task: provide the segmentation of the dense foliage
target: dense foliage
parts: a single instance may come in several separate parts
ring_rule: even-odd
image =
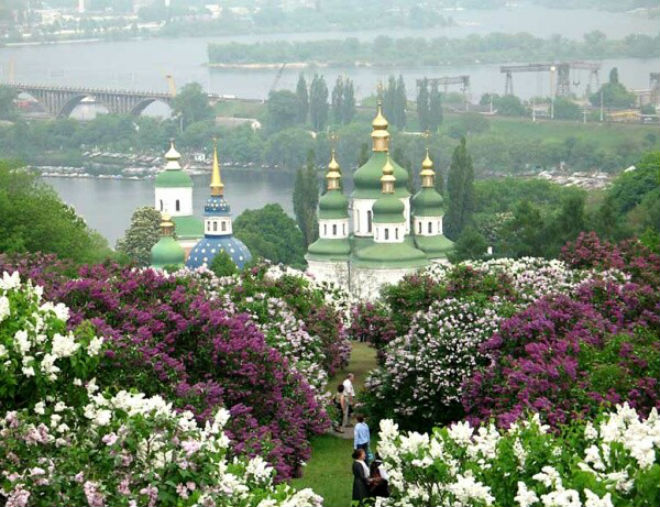
[[[449,427],[435,428],[431,434],[401,433],[396,424],[389,420],[381,421],[378,449],[388,473],[391,495],[389,499],[379,499],[379,506],[424,507],[431,505],[508,506],[525,507],[621,507],[636,506],[651,507],[660,503],[660,419],[655,408],[646,420],[626,403],[598,416],[593,422],[574,422],[557,435],[549,432],[537,416],[522,420],[499,432],[494,425],[483,426],[476,430],[467,423],[458,423]]]
[[[78,262],[87,262],[99,260],[110,254],[106,241],[97,233],[89,229],[83,219],[79,217],[73,209],[62,202],[55,192],[49,187],[41,184],[36,175],[23,169],[16,163],[0,161],[0,213],[3,218],[0,222],[0,252],[11,252],[15,253],[41,251],[57,254],[63,258],[68,258]]]
[[[370,41],[362,41],[355,38],[339,40],[291,41],[284,40],[250,43],[211,43],[208,47],[209,62],[213,63],[234,64],[294,62],[310,62],[341,66],[369,63],[375,65],[439,65],[473,63],[476,59],[482,63],[563,59],[599,59],[623,57],[646,58],[659,55],[660,36],[630,35],[621,40],[609,40],[603,35],[594,43],[587,33],[584,41],[572,40],[557,35],[546,40],[527,33],[508,34],[495,32],[484,35],[475,34],[463,39],[440,37],[429,39],[408,37],[396,39],[381,35]]]
[[[289,505],[319,506],[321,499],[308,490],[295,493],[287,486],[272,486],[276,470],[259,456],[248,460],[235,456],[246,451],[239,445],[231,446],[224,429],[231,413],[217,406],[201,426],[190,410],[177,411],[160,396],[147,396],[126,385],[130,380],[107,374],[108,367],[115,355],[111,339],[97,338],[88,322],[78,324],[80,315],[63,305],[42,300],[43,289],[21,281],[17,272],[10,276],[5,272],[0,282],[0,347],[2,386],[0,393],[0,467],[3,472],[0,491],[8,506],[87,505],[99,507],[106,505],[216,505],[220,506]],[[109,328],[97,318],[95,328]]]
[[[616,246],[600,242],[595,234],[583,235],[563,250],[565,262],[536,259],[500,259],[445,268],[436,265],[420,275],[411,276],[384,290],[381,302],[354,307],[351,336],[370,339],[379,350],[380,366],[370,374],[364,399],[368,410],[374,419],[393,418],[404,428],[424,429],[466,417],[473,422],[486,422],[492,417],[503,427],[532,410],[555,428],[575,418],[592,417],[602,406],[626,401],[642,414],[659,405],[660,387],[656,379],[660,376],[660,295],[657,290],[660,279],[660,258],[635,241]],[[387,327],[374,329],[374,323],[391,322]]]
[[[245,243],[254,258],[264,258],[276,263],[281,263],[295,267],[302,267],[306,264],[304,259],[305,249],[302,234],[295,221],[287,215],[279,204],[269,204],[258,210],[245,210],[233,223],[234,235]]]
[[[225,406],[233,415],[226,431],[234,443],[236,452],[262,455],[274,466],[280,478],[290,476],[300,462],[309,457],[308,437],[325,429],[328,423],[320,399],[328,370],[342,365],[347,356],[341,326],[325,301],[323,291],[309,288],[301,281],[288,276],[275,283],[258,273],[244,275],[244,286],[234,279],[216,283],[206,277],[165,276],[150,270],[138,271],[110,265],[82,267],[76,279],[68,279],[54,259],[37,257],[3,262],[3,269],[17,269],[43,286],[48,298],[68,304],[71,314],[69,326],[74,327],[88,318],[107,341],[106,362],[96,376],[105,384],[137,388],[149,396],[161,395],[179,409],[192,410],[200,421],[212,417],[219,406]],[[305,324],[299,319],[301,314],[315,316]]]

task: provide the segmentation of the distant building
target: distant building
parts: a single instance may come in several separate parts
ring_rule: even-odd
[[[181,157],[172,140],[168,151],[165,155],[166,163],[164,170],[158,173],[155,179],[155,209],[169,214],[175,226],[176,238],[186,252],[190,251],[204,235],[204,226],[201,220],[193,215],[193,183],[191,178],[181,167],[179,162]]]
[[[245,263],[251,260],[251,254],[247,247],[238,239],[233,236],[231,213],[230,207],[224,198],[224,185],[221,179],[221,175],[217,152],[217,146],[214,147],[212,173],[210,186],[211,194],[204,208],[204,236],[191,250],[185,266],[193,270],[202,266],[209,267],[215,257],[225,251],[240,270]]]
[[[326,176],[328,190],[319,201],[319,239],[310,245],[306,256],[311,274],[321,281],[334,282],[355,296],[366,299],[376,299],[383,285],[393,283],[433,262],[447,262],[447,254],[454,244],[443,235],[443,198],[435,191],[433,164],[427,152],[421,171],[422,188],[412,199],[407,189],[408,173],[391,159],[389,152],[389,140],[388,123],[382,113],[382,107],[379,102],[377,115],[372,123],[372,154],[368,161],[356,171],[353,178],[355,187],[350,202],[341,191],[341,171],[333,152]]]

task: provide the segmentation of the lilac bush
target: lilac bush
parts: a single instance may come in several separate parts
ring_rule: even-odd
[[[486,421],[494,417],[500,426],[506,427],[527,411],[537,412],[552,426],[564,425],[573,419],[593,415],[602,403],[613,404],[626,401],[642,413],[646,413],[653,407],[660,407],[660,342],[657,338],[660,333],[660,295],[657,288],[633,283],[594,280],[577,287],[572,298],[561,294],[542,298],[521,312],[501,323],[499,331],[483,344],[481,352],[492,357],[489,366],[473,375],[465,384],[463,403],[471,422]]]
[[[309,436],[323,432],[329,424],[327,416],[309,384],[279,351],[269,345],[256,324],[244,313],[233,314],[220,299],[208,298],[204,289],[191,277],[166,276],[151,270],[136,270],[103,265],[81,267],[76,279],[52,275],[53,263],[39,266],[24,264],[18,266],[38,280],[43,272],[49,298],[68,305],[71,312],[69,327],[73,328],[88,319],[109,344],[98,376],[105,384],[136,388],[150,396],[159,395],[173,402],[178,410],[192,410],[200,421],[210,418],[219,406],[225,406],[232,415],[227,431],[234,443],[233,452],[265,456],[275,467],[279,479],[290,477],[298,466],[309,457]]]

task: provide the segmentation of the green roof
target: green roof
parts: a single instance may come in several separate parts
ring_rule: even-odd
[[[334,239],[320,238],[308,247],[308,253],[305,257],[309,260],[323,260],[330,261],[332,260],[343,261],[347,260],[351,249],[349,241],[347,238],[341,239]]]
[[[348,200],[344,194],[339,190],[329,190],[319,199],[319,219],[339,219],[348,218]]]
[[[387,159],[387,152],[372,152],[371,156],[365,164],[356,170],[353,177],[354,185],[354,189],[352,193],[353,198],[377,199],[382,195],[380,179],[382,175],[382,169]],[[407,197],[411,194],[407,191],[408,172],[403,168],[390,159],[394,169],[395,183],[395,191],[394,195],[397,197]]]
[[[433,217],[442,216],[444,213],[442,196],[433,188],[428,188],[423,188],[413,196],[412,203],[413,214],[416,216],[426,216]]]
[[[426,266],[428,262],[426,255],[421,251],[404,242],[402,243],[378,243],[360,250],[355,253],[352,263],[356,266],[361,267],[379,268],[383,269],[390,268],[400,268],[407,267],[414,268]]]
[[[376,223],[401,223],[405,222],[404,212],[405,207],[401,200],[392,194],[381,194],[381,197],[374,203],[372,208],[373,214],[373,221]]]
[[[172,217],[172,221],[175,225],[175,231],[178,239],[197,239],[204,236],[204,226],[203,221],[193,216],[179,216],[177,217]]]
[[[443,235],[427,236],[415,235],[415,242],[418,248],[424,252],[430,259],[447,258],[448,253],[450,253],[454,247],[454,243]]]
[[[157,174],[155,181],[155,187],[193,187],[193,182],[189,175],[182,170],[166,170]]]
[[[173,265],[179,267],[183,267],[185,259],[185,251],[177,241],[170,236],[164,236],[151,248],[151,266],[160,269],[164,267]]]

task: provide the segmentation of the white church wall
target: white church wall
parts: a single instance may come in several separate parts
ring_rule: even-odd
[[[193,189],[190,187],[184,187],[180,188],[174,187],[155,187],[155,202],[154,206],[157,211],[165,211],[173,217],[184,216],[189,216],[193,215]],[[179,208],[177,211],[176,201],[179,200]]]
[[[350,290],[351,294],[355,297],[369,301],[373,301],[379,298],[382,287],[387,284],[395,284],[401,280],[404,276],[416,272],[418,268],[392,268],[378,269],[362,267],[352,267],[351,271]]]
[[[348,261],[326,261],[308,260],[308,273],[312,275],[317,281],[335,283],[344,290],[348,290],[349,284],[349,272]]]

